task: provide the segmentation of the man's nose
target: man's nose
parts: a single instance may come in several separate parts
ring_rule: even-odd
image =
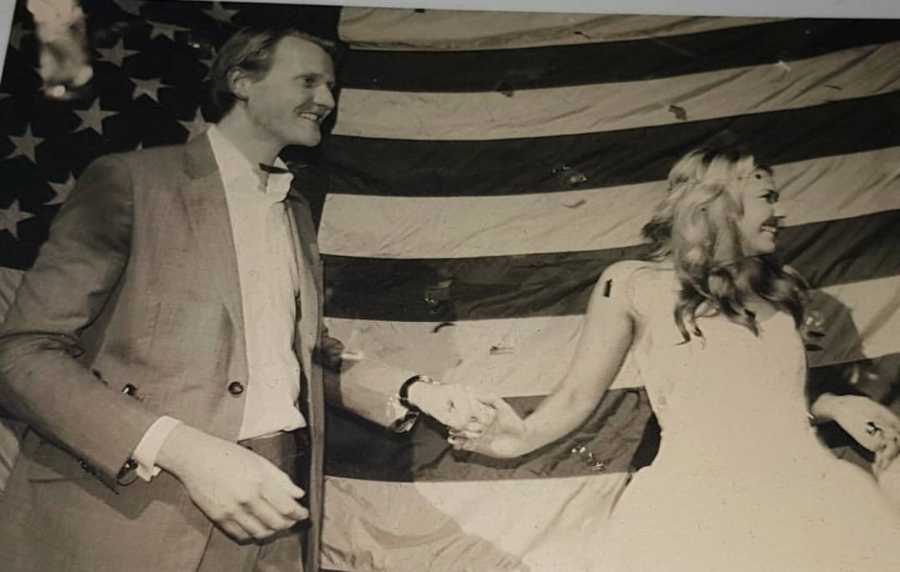
[[[315,103],[329,110],[330,111],[334,109],[335,105],[335,100],[331,89],[326,85],[321,85],[315,95]]]

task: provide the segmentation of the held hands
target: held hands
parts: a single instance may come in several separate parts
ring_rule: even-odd
[[[471,389],[465,386],[454,384],[450,385],[423,383],[413,383],[409,388],[409,401],[423,412],[443,424],[456,431],[464,431],[474,436],[483,432],[485,427],[493,422],[495,413],[494,409],[482,403]]]
[[[448,441],[454,449],[475,452],[489,456],[500,458],[509,458],[519,456],[530,450],[527,440],[528,433],[526,424],[505,400],[499,397],[482,395],[478,397],[495,412],[492,423],[481,432],[477,434],[451,429]]]
[[[515,457],[523,454],[529,450],[526,439],[527,433],[525,423],[505,400],[497,396],[475,391],[465,386],[416,383],[409,387],[409,400],[417,407],[449,428],[448,441],[454,449],[475,452],[494,457],[503,458]]]
[[[297,502],[306,493],[295,485],[287,475],[265,459],[240,445],[217,438],[185,425],[179,425],[170,434],[158,456],[158,465],[176,476],[186,488],[192,500],[209,519],[238,541],[254,539],[261,540],[291,527],[298,521],[308,517],[308,511]]]
[[[875,453],[874,471],[877,476],[889,466],[891,462],[900,452],[900,419],[888,408],[865,396],[849,395],[840,396],[824,395],[814,405],[814,413],[820,410],[825,412],[825,416],[834,420],[861,445]]]

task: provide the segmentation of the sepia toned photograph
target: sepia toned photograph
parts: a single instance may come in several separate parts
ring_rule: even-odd
[[[0,84],[0,569],[12,572],[321,572],[882,572],[900,569],[900,20],[890,18],[585,12],[158,0],[15,0]]]

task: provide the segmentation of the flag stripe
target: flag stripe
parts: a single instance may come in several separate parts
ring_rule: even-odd
[[[511,571],[525,569],[509,565],[508,555],[524,555],[525,562],[533,571],[576,570],[571,567],[560,568],[558,564],[572,562],[572,554],[583,550],[590,540],[585,537],[599,530],[628,480],[627,474],[601,474],[585,477],[550,480],[543,479],[491,482],[421,483],[410,484],[386,483],[329,477],[326,482],[326,518],[324,529],[323,559],[326,565],[341,570],[389,570],[393,572],[421,572],[425,561],[429,570]]]
[[[583,313],[591,286],[606,266],[623,258],[641,258],[649,254],[646,245],[591,251],[511,256],[445,259],[380,259],[325,256],[326,278],[332,293],[326,305],[326,316],[374,320],[427,321],[464,320],[574,314]],[[816,287],[863,281],[900,274],[900,249],[896,248],[895,238],[900,232],[900,211],[893,210],[871,215],[786,228],[780,235],[786,262],[793,265]]]
[[[650,463],[658,446],[659,432],[654,423],[647,424],[653,414],[644,388],[621,388],[608,390],[595,411],[579,429],[557,442],[519,459],[499,460],[453,451],[446,441],[446,430],[432,422],[419,423],[410,435],[389,434],[340,410],[330,410],[328,431],[330,446],[326,461],[328,474],[334,477],[387,482],[461,482],[532,479],[553,479],[625,472]],[[872,360],[868,358],[814,369],[812,376],[847,377],[854,368],[864,367],[865,371],[893,374],[900,359],[900,354],[894,353]],[[521,414],[527,414],[539,404],[543,396],[505,398]],[[593,457],[579,451],[584,446],[593,453]],[[604,464],[601,471],[596,464],[597,460]],[[891,388],[889,381],[881,387]]]
[[[594,474],[598,469],[570,451],[574,446],[589,445],[597,458],[606,463],[605,473],[628,472],[633,457],[641,442],[648,419],[652,413],[646,394],[641,388],[610,390],[581,429],[557,443],[518,459],[508,460],[483,459],[478,456],[453,452],[446,441],[446,430],[436,423],[426,421],[418,424],[411,435],[390,436],[386,439],[384,432],[361,421],[357,417],[335,410],[330,412],[328,432],[337,452],[327,456],[326,467],[328,475],[382,481],[413,481],[528,479],[539,477],[564,477]],[[543,397],[513,397],[506,400],[522,415],[532,411]]]
[[[793,109],[890,92],[900,88],[900,42],[863,46],[831,53],[811,59],[762,66],[731,68],[670,78],[517,91],[449,93],[346,89],[341,92],[342,109],[334,129],[335,134],[378,138],[424,140],[486,140],[552,136],[639,128],[670,124],[677,120],[697,121],[737,115]]]
[[[900,145],[900,130],[893,128],[900,120],[900,91],[806,108],[675,124],[658,127],[542,138],[484,141],[416,141],[334,136],[324,142],[322,170],[328,177],[328,190],[333,193],[399,196],[489,196],[553,192],[637,184],[665,179],[675,159],[691,148],[714,137],[733,136],[751,149],[762,162],[775,165],[828,156],[845,155]]]
[[[339,78],[344,88],[418,92],[489,92],[643,80],[740,67],[770,64],[783,60],[798,60],[856,46],[900,40],[900,32],[896,23],[888,20],[782,20],[736,28],[668,37],[662,40],[642,40],[504,50],[476,50],[436,52],[351,50],[342,63]]]
[[[582,315],[560,316],[448,322],[383,322],[360,320],[328,319],[330,332],[352,349],[372,359],[403,366],[449,383],[458,383],[500,395],[523,396],[548,394],[563,377],[573,356],[582,324]],[[896,339],[900,339],[900,276],[830,287],[815,291],[809,307],[820,315],[824,323],[823,334],[812,342],[821,349],[808,351],[809,366],[820,367],[888,355],[897,351]],[[626,362],[613,383],[612,388],[623,389],[642,386],[643,382],[630,360]]]
[[[341,39],[356,48],[400,50],[454,50],[509,49],[553,45],[596,43],[664,37],[740,27],[774,21],[766,18],[723,18],[672,16],[652,16],[540,13],[426,10],[344,7],[341,13],[339,32]]]
[[[573,354],[583,320],[581,315],[450,322],[390,322],[328,318],[329,334],[342,340],[348,348],[387,363],[398,364],[447,383],[458,383],[500,395],[524,396],[548,394],[563,376]],[[619,374],[613,387],[631,387],[643,385],[635,376]]]
[[[607,249],[636,245],[641,242],[640,230],[664,195],[665,182],[654,182],[635,185],[561,192],[491,197],[393,197],[358,195],[331,195],[326,200],[320,233],[320,249],[324,254],[379,258],[430,258],[498,256]],[[860,216],[900,208],[900,146],[886,149],[779,165],[775,172],[789,226]]]
[[[818,298],[816,307],[820,308],[825,317],[825,337],[817,343],[826,349],[820,353],[810,352],[810,365],[821,366],[883,356],[898,351],[897,340],[900,340],[900,275],[857,283],[845,283],[822,289],[817,292]],[[895,370],[891,375],[891,381],[896,374]]]

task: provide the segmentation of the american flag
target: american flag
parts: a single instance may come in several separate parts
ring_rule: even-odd
[[[491,389],[527,412],[559,381],[571,355],[590,288],[607,264],[644,254],[638,231],[663,192],[667,169],[686,150],[712,137],[738,137],[774,168],[789,218],[780,239],[786,260],[811,280],[824,335],[809,342],[812,376],[837,389],[861,391],[896,407],[900,393],[900,128],[900,27],[896,21],[550,14],[117,1],[83,3],[90,25],[95,73],[92,96],[64,104],[39,97],[34,32],[22,7],[17,11],[0,97],[4,186],[0,191],[0,274],[9,286],[32,261],[60,204],[85,165],[99,154],[182,141],[203,131],[204,78],[215,48],[237,25],[288,21],[350,45],[339,66],[340,98],[332,133],[317,150],[291,155],[307,164],[304,186],[321,204],[320,238],[330,295],[326,308],[331,332],[352,348],[442,379]],[[561,569],[588,529],[601,524],[635,468],[651,462],[659,435],[646,395],[628,364],[589,421],[571,436],[518,461],[491,461],[449,451],[440,428],[423,422],[409,435],[393,436],[336,410],[330,417],[324,561],[334,570],[446,571],[507,569],[522,561],[536,570]],[[837,454],[856,456],[844,435],[825,434]]]

